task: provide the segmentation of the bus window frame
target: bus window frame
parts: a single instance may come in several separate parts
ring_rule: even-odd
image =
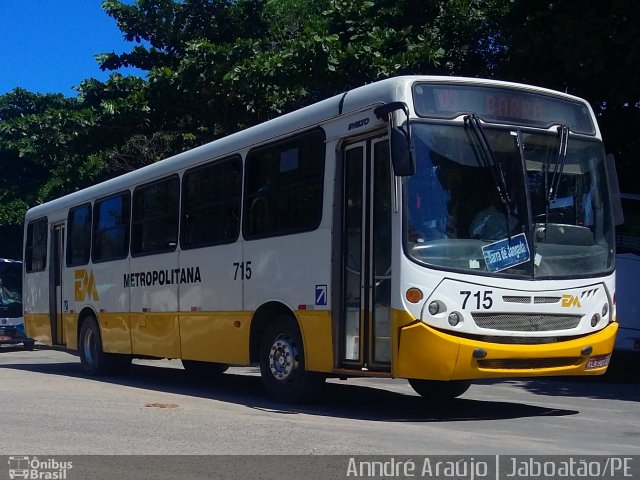
[[[129,250],[132,258],[136,258],[166,253],[170,253],[176,251],[180,237],[181,194],[181,180],[178,173],[175,173],[138,185],[134,189],[131,196],[131,202],[130,207],[131,211],[129,221],[130,225],[129,244]],[[162,249],[155,249],[151,251],[134,251],[134,231],[136,225],[148,223],[144,221],[144,216],[140,222],[134,222],[135,206],[136,195],[143,191],[152,187],[172,180],[177,182],[176,210],[175,211],[176,235],[174,244],[170,245],[167,241],[167,247]],[[169,214],[163,217],[154,217],[155,222],[160,218],[165,219],[169,219]]]
[[[93,206],[90,201],[82,204],[69,208],[67,214],[67,230],[65,252],[65,263],[66,267],[77,267],[87,265],[92,259],[93,235]],[[72,230],[71,226],[75,224],[71,220],[72,213],[82,208],[88,208],[89,210],[88,222],[89,226],[89,250],[87,258],[84,262],[70,262],[70,254],[72,242]]]
[[[247,241],[278,237],[313,231],[317,230],[322,222],[325,190],[326,159],[326,133],[322,127],[318,126],[272,142],[266,143],[250,150],[245,156],[243,178],[242,211],[242,217],[241,226],[243,239]],[[250,233],[249,223],[253,218],[250,211],[256,200],[260,198],[257,194],[259,189],[254,192],[248,192],[249,177],[253,172],[250,166],[254,164],[252,157],[265,150],[288,144],[295,145],[302,145],[308,143],[303,140],[317,134],[320,136],[321,150],[319,157],[321,162],[318,178],[319,195],[315,221],[307,226],[272,230],[266,233]],[[283,189],[279,186],[277,191],[279,195]],[[281,149],[280,153],[287,151],[287,149]]]
[[[130,189],[124,189],[109,195],[101,197],[95,199],[93,203],[92,230],[91,259],[92,263],[96,264],[125,259],[129,256],[130,249],[131,229],[132,197]],[[116,225],[119,226],[126,226],[126,242],[123,243],[127,246],[123,255],[106,258],[96,258],[96,244],[98,225],[96,211],[99,205],[106,201],[121,196],[123,196],[128,202],[128,212],[127,222]]]
[[[181,181],[180,209],[179,218],[180,223],[179,230],[179,236],[180,248],[183,250],[191,250],[213,246],[229,244],[237,242],[240,236],[242,228],[242,213],[243,197],[244,175],[244,166],[242,157],[239,153],[228,156],[219,158],[188,169],[183,173]],[[239,189],[237,197],[237,209],[238,217],[237,232],[233,238],[209,241],[192,244],[187,244],[185,240],[187,219],[186,217],[190,212],[186,212],[186,199],[188,191],[187,186],[187,177],[192,174],[217,167],[223,167],[226,162],[237,162],[240,168]],[[231,201],[222,201],[216,203],[220,204],[231,205]]]
[[[27,224],[27,229],[25,243],[24,261],[25,273],[36,273],[45,271],[47,269],[48,253],[48,217],[44,216],[31,220]],[[38,223],[44,223],[45,227],[44,248],[44,254],[42,258],[42,267],[37,269],[32,268],[34,247],[33,236],[34,225]]]

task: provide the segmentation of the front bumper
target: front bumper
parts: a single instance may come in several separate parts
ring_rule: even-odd
[[[419,321],[397,328],[397,357],[393,376],[408,378],[435,380],[466,380],[487,378],[580,375],[600,375],[606,373],[609,356],[613,348],[618,325],[614,322],[597,332],[575,339],[553,343],[531,345],[490,343],[456,336],[436,330]],[[477,358],[477,349],[482,349],[487,354],[482,358]]]

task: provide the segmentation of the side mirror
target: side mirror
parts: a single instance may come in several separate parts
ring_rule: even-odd
[[[390,150],[394,174],[397,176],[411,176],[415,174],[416,168],[415,158],[413,148],[407,135],[401,127],[391,127],[390,132]]]
[[[411,139],[411,127],[409,111],[407,104],[403,102],[392,102],[378,107],[374,111],[377,117],[385,120],[389,122],[390,151],[394,173],[397,176],[411,176],[415,174],[416,168],[414,151]],[[406,130],[398,126],[392,126],[392,113],[401,109],[406,114]]]
[[[620,225],[624,223],[624,219],[620,192],[614,155],[608,154],[606,157],[607,180],[611,197],[611,202],[615,225]]]

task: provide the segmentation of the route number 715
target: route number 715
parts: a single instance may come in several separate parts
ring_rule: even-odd
[[[460,291],[460,293],[464,298],[462,305],[462,309],[467,309],[467,304],[471,297],[471,303],[469,308],[482,309],[489,309],[493,306],[492,291],[490,290],[486,290],[484,291],[477,291],[474,293],[470,291]]]
[[[234,276],[234,280],[239,280],[237,279],[244,280],[242,279],[250,280],[252,273],[251,265],[252,261],[247,261],[245,262],[234,262],[235,271]]]

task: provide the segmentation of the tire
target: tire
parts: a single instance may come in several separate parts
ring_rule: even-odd
[[[29,351],[30,351],[34,350],[35,342],[36,341],[30,340],[26,341],[24,341],[23,344],[24,350]]]
[[[417,379],[408,379],[409,383],[414,390],[416,392],[426,400],[432,403],[442,403],[458,397],[466,392],[471,385],[470,381],[455,380],[451,381],[419,380]]]
[[[229,366],[225,364],[209,362],[188,360],[182,360],[183,367],[188,375],[200,380],[209,378],[219,376],[228,370]]]
[[[131,363],[131,356],[127,355],[113,354],[107,353],[103,351],[100,331],[96,318],[89,316],[84,319],[81,327],[78,345],[82,369],[87,374],[93,376],[99,376],[111,373],[118,373],[128,369]]]
[[[303,403],[309,400],[318,392],[325,380],[324,375],[307,371],[305,367],[305,359],[302,338],[296,322],[290,316],[282,315],[275,318],[267,328],[262,338],[259,353],[260,367],[263,384],[269,396],[279,402],[292,404],[297,403]]]

